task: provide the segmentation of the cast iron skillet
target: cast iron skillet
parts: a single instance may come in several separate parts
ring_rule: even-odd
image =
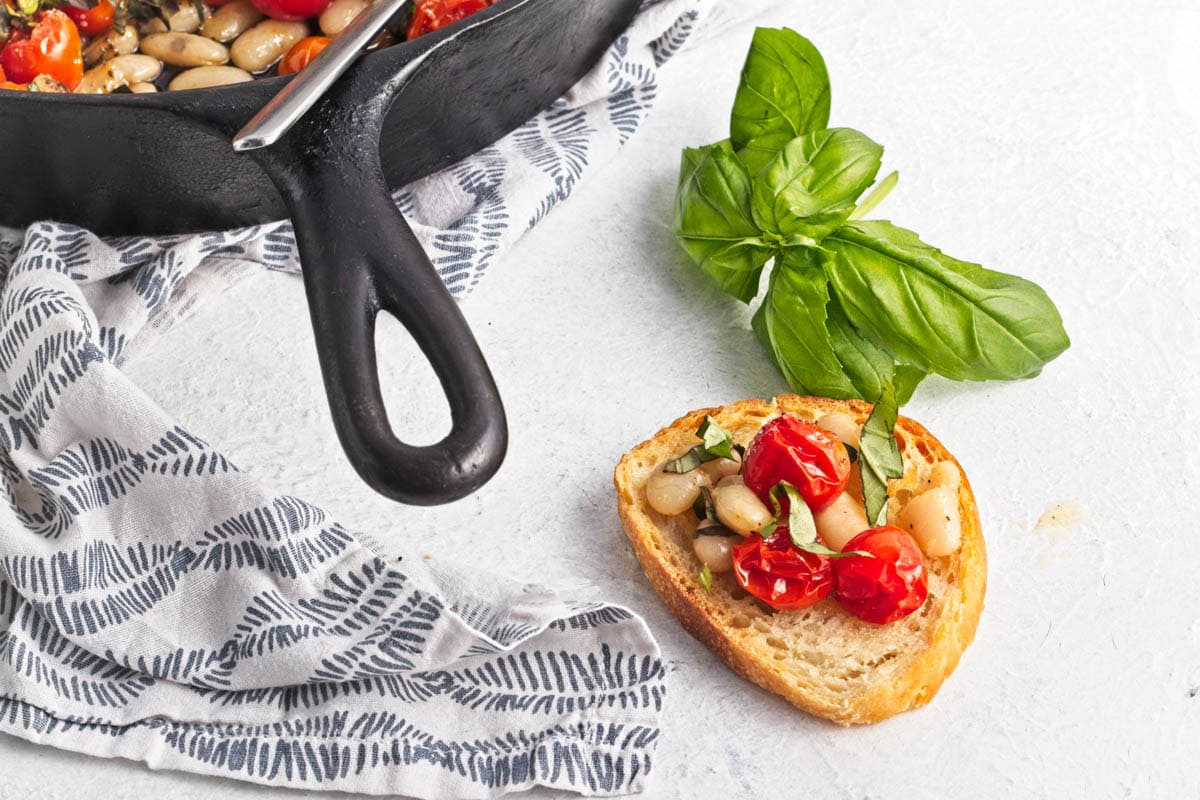
[[[389,190],[439,170],[492,143],[553,102],[590,69],[631,20],[641,0],[505,0],[453,27],[364,56],[285,138],[271,148],[240,154],[231,149],[232,136],[279,88],[286,77],[177,93],[98,96],[0,93],[0,149],[9,165],[0,194],[0,224],[20,227],[44,218],[76,224],[105,235],[186,233],[230,228],[290,217],[295,227],[320,363],[336,431],[355,470],[377,491],[406,504],[437,504],[460,498],[485,483],[501,465],[507,445],[506,419],[493,378],[463,316],[390,197]],[[453,429],[440,444],[420,447],[405,444],[393,434],[381,396],[374,347],[374,320],[381,310],[393,313],[410,332],[437,373],[450,405]]]

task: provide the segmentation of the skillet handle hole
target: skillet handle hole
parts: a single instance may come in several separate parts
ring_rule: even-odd
[[[451,433],[452,421],[449,403],[437,376],[425,355],[400,322],[387,311],[379,311],[375,326],[375,343],[381,391],[391,428],[399,439],[414,446],[435,445]]]

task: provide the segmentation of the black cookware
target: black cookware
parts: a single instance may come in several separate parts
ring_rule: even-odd
[[[19,226],[45,219],[75,223],[101,234],[164,234],[223,229],[291,217],[295,226],[320,363],[335,426],[350,461],[372,488],[403,503],[436,504],[462,497],[489,480],[502,462],[508,441],[504,411],[490,371],[462,315],[390,198],[389,189],[435,172],[492,143],[551,103],[588,71],[630,22],[640,0],[505,0],[443,31],[369,54],[358,61],[318,105],[274,147],[236,154],[230,138],[288,79],[274,78],[234,86],[174,93],[89,96],[0,92],[0,150],[11,167],[0,179],[0,224]],[[374,324],[380,310],[394,314],[411,333],[437,373],[452,410],[452,432],[439,444],[421,447],[404,444],[392,432],[382,400],[375,357]]]

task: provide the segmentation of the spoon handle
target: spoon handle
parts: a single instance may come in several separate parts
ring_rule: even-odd
[[[233,138],[233,148],[237,151],[246,151],[270,146],[280,139],[325,93],[334,82],[346,71],[389,20],[413,0],[375,0],[309,64],[294,76]]]

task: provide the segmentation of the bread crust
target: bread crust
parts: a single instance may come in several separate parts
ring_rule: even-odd
[[[892,483],[891,493],[914,489],[936,462],[949,461],[957,465],[962,476],[959,494],[963,546],[957,554],[929,560],[931,593],[917,627],[900,622],[879,626],[857,621],[829,597],[812,608],[818,618],[814,623],[843,641],[842,651],[802,652],[805,659],[795,658],[773,626],[790,611],[774,612],[750,599],[735,599],[738,591],[731,575],[716,576],[723,584],[706,593],[695,578],[701,564],[693,555],[689,566],[680,554],[681,538],[691,534],[674,528],[677,523],[654,512],[645,501],[645,481],[668,459],[695,443],[695,431],[706,415],[713,416],[743,444],[771,417],[790,412],[812,421],[833,410],[848,413],[862,424],[871,412],[868,403],[783,394],[769,401],[755,399],[690,412],[628,452],[620,461],[614,475],[620,516],[633,549],[651,584],[681,624],[739,674],[810,713],[843,725],[873,723],[929,702],[958,663],[962,653],[973,639],[983,607],[986,584],[986,554],[974,495],[962,467],[937,439],[914,420],[900,416],[896,429],[905,462],[905,477]],[[865,670],[837,662],[848,647],[856,657],[888,665]],[[821,671],[830,658],[840,674],[851,676],[831,689]],[[898,636],[908,644],[896,653]]]

